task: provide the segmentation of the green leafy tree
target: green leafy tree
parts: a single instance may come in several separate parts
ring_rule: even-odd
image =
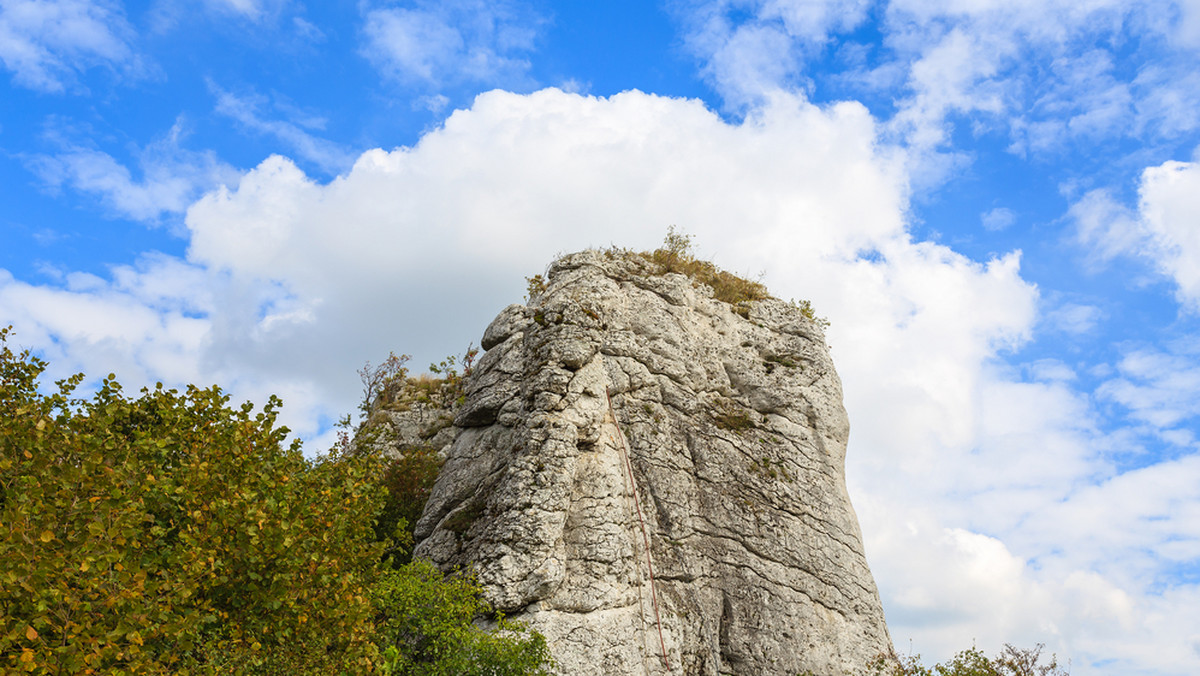
[[[297,443],[285,444],[288,429],[275,425],[280,402],[274,397],[257,414],[250,403],[233,409],[220,389],[144,390],[137,398],[127,398],[111,375],[90,399],[72,398],[83,375],[60,380],[53,394],[42,393],[39,380],[47,365],[27,351],[15,353],[7,345],[9,329],[0,329],[0,525],[0,673],[143,674],[359,674],[382,670],[391,673],[540,674],[547,658],[541,635],[510,627],[487,633],[474,627],[475,616],[485,610],[476,585],[464,578],[447,582],[427,563],[385,572],[381,554],[393,544],[391,534],[375,532],[384,517],[401,533],[419,495],[406,495],[429,482],[427,465],[412,483],[396,479],[388,486],[380,454],[344,442],[324,457],[308,461]],[[398,605],[396,589],[418,589],[429,599],[447,599],[446,604]],[[434,660],[423,646],[437,646]],[[399,670],[399,663],[426,671]]]
[[[274,398],[257,414],[249,404],[233,409],[220,389],[146,390],[136,399],[127,398],[110,375],[90,400],[70,398],[82,375],[59,381],[55,394],[41,394],[38,381],[47,364],[26,352],[15,354],[8,346],[6,329],[0,331],[0,524],[0,617],[0,671],[55,673],[271,673],[286,665],[297,673],[357,672],[369,667],[373,654],[373,609],[367,592],[382,548],[370,527],[383,495],[374,478],[378,460],[365,456],[305,460],[297,443],[285,447],[286,428],[275,425],[279,401]]]

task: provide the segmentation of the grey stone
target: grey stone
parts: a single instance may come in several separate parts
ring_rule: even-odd
[[[522,331],[532,321],[529,316],[528,309],[524,305],[515,304],[507,306],[486,329],[481,340],[481,347],[485,350],[490,350],[514,335]]]
[[[790,304],[772,298],[749,303],[749,320],[682,274],[658,275],[639,255],[589,250],[560,258],[550,266],[546,288],[533,307],[508,306],[488,328],[481,345],[488,350],[469,377],[445,464],[417,527],[417,552],[446,570],[469,566],[475,571],[491,604],[545,634],[562,674],[650,674],[832,676],[863,673],[866,662],[891,647],[875,585],[865,559],[859,529],[844,483],[843,462],[849,428],[838,379],[820,327]]]

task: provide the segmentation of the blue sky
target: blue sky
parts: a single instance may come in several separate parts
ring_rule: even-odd
[[[1200,359],[1200,4],[1185,1],[1047,0],[755,0],[575,3],[507,1],[307,3],[296,0],[109,2],[0,0],[0,324],[14,324],[16,342],[49,358],[56,373],[117,374],[126,385],[219,383],[240,399],[285,398],[287,423],[316,450],[329,442],[329,423],[355,408],[358,366],[395,350],[423,364],[462,350],[555,254],[591,246],[654,247],[672,224],[693,235],[700,253],[737,272],[760,277],[782,298],[809,298],[826,317],[853,427],[846,474],[896,645],[939,660],[964,647],[1044,643],[1079,674],[1192,674],[1200,664]]]

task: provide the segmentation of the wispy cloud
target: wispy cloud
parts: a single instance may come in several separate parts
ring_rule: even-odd
[[[1200,343],[1193,341],[1175,344],[1169,351],[1143,347],[1127,351],[1118,364],[1118,376],[1107,381],[1097,392],[1100,396],[1119,404],[1129,411],[1129,415],[1143,425],[1153,434],[1169,434],[1182,424],[1200,415]]]
[[[191,18],[206,17],[218,20],[239,23],[244,27],[256,25],[261,26],[273,26],[289,7],[296,4],[291,0],[202,0],[198,2],[191,0],[155,0],[147,14],[147,19],[153,30],[160,33],[176,29]],[[307,26],[297,23],[293,21],[299,35],[303,35],[314,27],[306,22]]]
[[[300,158],[313,163],[327,173],[336,174],[348,168],[354,162],[354,156],[350,151],[336,143],[313,133],[324,127],[324,120],[296,108],[284,101],[269,102],[267,98],[254,92],[240,95],[222,88],[210,79],[207,86],[216,98],[216,112],[232,119],[248,131],[272,137],[286,145]],[[282,117],[270,117],[270,111]],[[264,108],[274,109],[264,113]]]
[[[290,0],[205,0],[205,4],[214,10],[228,12],[253,21],[260,21],[278,14],[283,7],[288,4]]]
[[[1073,147],[1072,143],[1137,135],[1144,140],[1156,141],[1178,124],[1169,107],[1154,104],[1176,87],[1152,75],[1168,67],[1172,78],[1192,74],[1198,55],[1189,48],[1172,47],[1168,39],[1177,23],[1160,17],[1178,16],[1180,3],[1127,3],[1108,0],[1086,3],[1059,1],[1039,3],[925,3],[912,0],[895,0],[887,5],[885,24],[893,61],[907,65],[909,96],[901,100],[896,130],[916,145],[931,148],[947,143],[956,116],[967,116],[978,129],[992,127],[1008,133],[1012,153],[1056,153]],[[1141,48],[1133,52],[1122,46],[1137,40]]]
[[[2,0],[0,4],[0,62],[11,72],[16,83],[29,88],[50,92],[60,92],[76,87],[80,74],[90,68],[101,67],[124,73],[136,73],[143,69],[140,58],[132,45],[133,31],[127,22],[119,4],[103,0]]]
[[[779,89],[790,89],[802,84],[806,59],[819,52],[828,42],[832,33],[853,30],[866,19],[870,4],[868,0],[818,0],[814,2],[794,2],[775,0],[753,0],[749,2],[716,1],[678,2],[675,8],[685,26],[687,48],[702,61],[702,72],[724,97],[730,106],[739,109],[761,102],[764,95]]]
[[[222,184],[235,184],[241,173],[219,159],[210,151],[199,152],[186,149],[181,143],[186,137],[186,124],[178,119],[170,131],[144,148],[135,151],[138,175],[111,155],[82,141],[58,140],[63,149],[53,154],[34,155],[27,158],[27,164],[49,188],[56,189],[66,187],[95,196],[114,215],[150,223],[160,222],[165,216],[182,214],[190,204],[204,192]]]
[[[965,123],[973,134],[996,132],[1008,135],[1010,151],[1019,154],[1057,153],[1099,139],[1134,137],[1152,144],[1199,123],[1188,112],[1196,102],[1198,12],[1185,1],[1127,3],[1116,0],[997,3],[954,3],[894,0],[877,5],[851,0],[756,0],[749,2],[709,1],[680,2],[675,6],[687,33],[687,45],[701,61],[704,73],[730,106],[741,109],[774,89],[809,90],[810,65],[830,55],[835,39],[838,58],[867,51],[839,81],[870,96],[884,91],[896,107],[887,127],[923,161],[940,162],[936,154],[950,149],[953,129]],[[881,15],[882,44],[856,45],[853,33],[870,11]]]
[[[545,20],[521,0],[462,0],[440,1],[419,0],[410,8],[368,6],[363,15],[363,32],[366,39],[361,51],[382,73],[403,83],[436,88],[446,85],[467,82],[487,85],[510,84],[524,80],[531,64],[525,56],[534,50],[537,32]]]
[[[981,223],[986,230],[993,231],[1000,231],[1012,226],[1016,222],[1017,218],[1016,214],[1010,209],[1003,207],[996,207],[980,215]]]
[[[1072,335],[1082,335],[1091,333],[1103,317],[1103,312],[1097,306],[1070,302],[1064,302],[1046,309],[1043,315],[1043,321],[1049,329]]]

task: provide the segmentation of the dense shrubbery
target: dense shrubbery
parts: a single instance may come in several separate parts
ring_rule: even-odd
[[[322,667],[364,665],[370,654],[372,608],[362,592],[380,555],[370,527],[381,495],[370,458],[331,457],[316,463],[306,461],[297,445],[282,447],[287,430],[275,426],[276,399],[255,415],[249,405],[231,410],[219,389],[153,390],[129,400],[110,377],[90,401],[70,398],[79,376],[59,383],[59,392],[43,397],[36,384],[45,364],[27,354],[16,356],[5,345],[0,362],[0,520],[8,526],[0,537],[1,606],[7,624],[0,645],[7,669],[114,672],[200,669],[220,656],[224,665],[250,669],[270,661],[308,661]],[[290,655],[299,649],[316,655]]]
[[[488,610],[473,580],[464,576],[444,581],[440,572],[430,563],[417,560],[398,570],[386,573],[375,588],[375,601],[379,610],[379,634],[383,645],[390,646],[385,651],[385,673],[427,676],[547,676],[550,659],[545,640],[540,634],[528,632],[520,625],[498,619],[498,631],[485,631],[472,624],[472,619]]]
[[[469,622],[482,607],[477,588],[465,579],[444,584],[436,570],[411,566],[392,572],[380,555],[390,543],[374,529],[385,505],[398,500],[380,481],[382,462],[377,453],[339,450],[315,461],[305,459],[297,442],[285,447],[286,429],[275,425],[279,402],[274,398],[257,414],[249,403],[233,409],[219,389],[146,390],[128,399],[110,376],[90,400],[71,397],[83,376],[60,381],[53,395],[39,392],[39,378],[47,364],[29,354],[10,351],[6,329],[0,330],[0,524],[0,671],[47,673],[174,673],[357,674],[390,667],[390,673],[444,673],[420,665],[440,663],[409,652],[423,641],[441,646],[438,659],[482,663],[493,659],[519,670],[495,673],[534,673],[545,660],[534,633],[482,633]],[[424,637],[428,624],[394,630],[410,611],[391,604],[396,589],[414,586],[461,601],[431,612],[442,634]],[[447,626],[466,639],[456,643],[442,638]],[[490,654],[475,645],[497,645]],[[393,529],[408,512],[395,514]]]
[[[396,566],[407,564],[411,559],[410,547],[413,539],[413,529],[422,512],[441,467],[443,461],[434,447],[421,445],[404,448],[398,456],[386,459],[379,480],[385,491],[385,499],[375,525],[376,538],[384,542],[390,538],[391,542],[386,553]]]
[[[1002,652],[990,659],[983,652],[975,648],[961,651],[950,660],[930,668],[921,664],[919,655],[904,657],[893,655],[879,657],[870,666],[870,676],[1069,676],[1068,672],[1059,666],[1055,657],[1051,656],[1048,663],[1042,664],[1043,645],[1039,644],[1031,649],[1019,649],[1006,644]]]
[[[436,448],[427,442],[453,423],[452,409],[463,399],[463,387],[478,351],[469,346],[461,359],[451,356],[429,367],[431,375],[409,376],[407,365],[410,356],[392,354],[378,365],[367,364],[358,371],[363,387],[363,396],[359,406],[364,418],[356,433],[353,446],[360,449],[385,448],[390,449],[380,472],[380,483],[385,489],[385,501],[374,529],[379,539],[393,539],[386,552],[396,567],[409,563],[413,530],[427,500],[443,462]],[[379,415],[384,411],[409,411],[415,406],[431,413],[432,418],[419,434],[420,442],[402,444],[393,439],[387,424]],[[343,423],[350,426],[347,418]]]

